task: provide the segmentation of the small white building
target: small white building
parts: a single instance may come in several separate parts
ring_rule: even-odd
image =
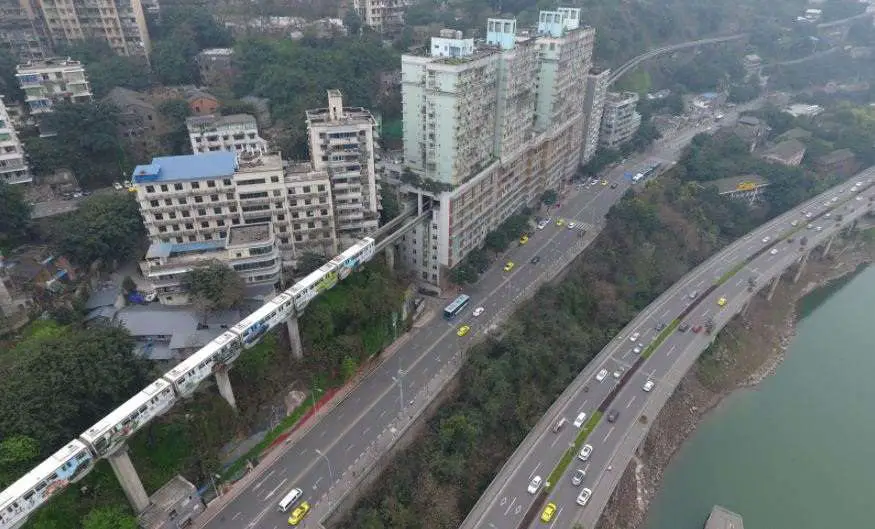
[[[630,140],[636,133],[641,123],[641,116],[636,110],[639,97],[635,92],[625,92],[619,93],[609,92],[605,100],[600,133],[600,143],[603,147],[613,149]]]
[[[52,111],[52,106],[59,102],[83,103],[92,101],[92,92],[82,63],[68,58],[64,59],[55,58],[21,64],[16,67],[16,77],[20,87],[25,92],[25,98],[30,114],[34,115],[47,113]]]
[[[260,137],[256,117],[246,114],[235,114],[226,116],[209,115],[203,116],[193,116],[186,119],[186,124],[189,134],[192,152],[198,154],[223,151],[241,153],[265,153],[269,150],[267,141]]]
[[[32,175],[29,167],[25,159],[25,152],[10,119],[9,114],[4,104],[2,95],[0,98],[0,180],[4,181],[9,184],[17,184],[28,183],[32,181]]]

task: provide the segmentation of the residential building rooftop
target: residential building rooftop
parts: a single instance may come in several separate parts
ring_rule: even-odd
[[[777,161],[789,165],[798,165],[804,155],[806,148],[804,144],[797,140],[788,140],[779,143],[767,151],[763,154],[765,158]]]
[[[208,126],[217,128],[227,125],[241,124],[242,125],[250,125],[254,128],[257,128],[256,118],[248,114],[237,114],[221,116],[211,114],[203,116],[193,116],[186,118],[186,125],[189,127],[199,127]]]
[[[712,510],[708,519],[705,525],[705,529],[744,529],[742,517],[740,515],[722,507],[715,505]]]
[[[213,240],[211,241],[203,241],[183,243],[153,243],[147,251],[146,258],[164,258],[186,254],[188,253],[214,251],[225,247],[225,240]]]
[[[228,234],[228,246],[248,245],[262,241],[269,242],[272,236],[270,224],[262,224],[242,225],[230,227]]]
[[[73,60],[69,58],[49,58],[44,60],[34,61],[30,61],[16,66],[17,73],[24,73],[35,72],[50,69],[65,68],[69,67],[74,68],[82,68],[83,64],[79,61]]]
[[[743,175],[741,176],[731,177],[714,180],[708,183],[716,186],[719,194],[725,194],[740,191],[749,190],[768,185],[768,181],[757,175]]]
[[[133,170],[132,181],[136,183],[185,181],[222,178],[232,176],[237,168],[237,154],[230,152],[210,152],[197,155],[184,155],[153,158],[152,163],[138,166]]]
[[[823,164],[833,164],[845,161],[855,157],[854,153],[849,149],[839,149],[831,152],[821,157],[818,161]]]

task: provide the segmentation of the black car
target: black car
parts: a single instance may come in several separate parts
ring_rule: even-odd
[[[689,328],[690,326],[688,323],[684,322],[685,323],[680,324],[678,328],[678,331],[684,333],[682,332],[686,332]]]
[[[655,329],[657,331],[662,331],[666,326],[666,324],[665,323],[660,321],[656,324]]]
[[[536,256],[532,258],[530,262],[532,263],[530,264],[536,264],[540,261],[540,257],[538,256]]]
[[[610,186],[611,189],[613,189],[617,188],[617,183],[612,183]]]
[[[619,413],[617,410],[613,410],[611,411],[610,411],[607,417],[607,421],[610,423],[615,423],[619,415]]]

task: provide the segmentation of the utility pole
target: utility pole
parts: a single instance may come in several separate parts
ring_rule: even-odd
[[[403,380],[406,373],[401,367],[401,359],[399,355],[398,360],[399,367],[398,368],[398,377],[392,377],[393,381],[398,385],[399,389],[399,412],[403,412],[405,405],[403,389]]]

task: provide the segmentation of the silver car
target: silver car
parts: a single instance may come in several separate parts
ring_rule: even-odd
[[[582,482],[586,475],[585,469],[577,469],[575,473],[573,474],[572,479],[572,484],[575,486],[579,486]]]

